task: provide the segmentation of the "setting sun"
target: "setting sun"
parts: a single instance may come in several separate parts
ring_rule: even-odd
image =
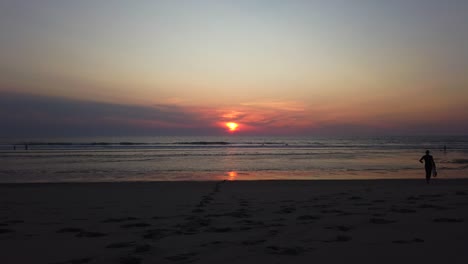
[[[235,171],[232,171],[228,172],[228,180],[231,181],[235,180],[237,177],[237,172]]]
[[[236,123],[232,122],[228,122],[227,124],[226,122],[226,125],[228,128],[230,132],[232,132],[236,131],[239,125]]]

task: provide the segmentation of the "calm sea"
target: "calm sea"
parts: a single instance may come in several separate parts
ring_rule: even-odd
[[[431,151],[437,164],[440,178],[455,178],[468,177],[468,137],[390,137],[368,138],[325,138],[303,137],[253,137],[232,136],[228,137],[159,137],[36,139],[0,139],[0,182],[70,182],[124,181],[231,180],[298,179],[376,179],[399,178],[424,178],[423,165],[417,162],[427,148]],[[12,148],[16,143],[16,151]]]

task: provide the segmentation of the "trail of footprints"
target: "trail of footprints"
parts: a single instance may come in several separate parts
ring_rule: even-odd
[[[141,238],[134,241],[118,241],[108,244],[105,248],[109,250],[125,250],[125,255],[118,260],[123,264],[137,264],[141,263],[145,255],[153,250],[155,242],[170,236],[181,236],[202,234],[207,232],[214,233],[246,232],[243,240],[236,242],[238,246],[263,248],[264,252],[268,254],[294,256],[316,250],[312,247],[304,247],[291,245],[283,246],[270,244],[274,237],[281,236],[282,230],[292,223],[300,225],[320,224],[321,219],[331,217],[343,217],[355,215],[368,219],[369,223],[375,226],[393,224],[399,222],[386,216],[391,214],[416,215],[421,210],[431,210],[435,212],[441,212],[441,216],[429,220],[435,224],[454,224],[466,222],[464,218],[458,217],[446,217],[444,212],[460,206],[468,206],[468,202],[458,202],[450,206],[444,206],[437,204],[448,195],[454,195],[458,197],[468,197],[468,192],[463,191],[447,194],[429,194],[416,196],[412,195],[402,198],[398,203],[389,205],[387,200],[381,199],[364,202],[362,197],[345,193],[332,194],[325,196],[319,196],[303,201],[285,200],[278,202],[264,203],[268,209],[277,208],[269,215],[279,215],[270,219],[259,219],[259,210],[252,207],[252,202],[246,199],[238,198],[234,201],[237,205],[236,209],[226,212],[220,212],[210,207],[214,202],[217,195],[226,181],[222,181],[215,184],[211,192],[203,196],[187,216],[173,216],[178,219],[184,217],[183,221],[178,220],[179,224],[171,226],[164,226],[158,225],[159,228],[150,228],[154,225],[136,217],[109,218],[101,221],[102,224],[117,224],[121,228],[139,233]],[[327,225],[323,227],[333,234],[328,239],[313,241],[320,243],[345,243],[353,239],[352,234],[357,234],[358,225],[340,224],[336,225]],[[87,239],[105,237],[109,235],[98,230],[87,230],[77,227],[62,227],[55,232],[64,235],[72,235],[79,239]],[[21,220],[14,219],[0,221],[0,237],[16,233],[16,227],[25,222]],[[196,261],[198,252],[184,252],[163,257],[168,261],[179,262]],[[393,240],[388,242],[402,245],[424,243],[424,239],[416,237]],[[86,257],[55,263],[60,264],[72,263],[76,264],[93,262],[93,258]],[[211,245],[232,245],[233,241],[222,241],[217,240],[200,244],[201,248]],[[255,238],[249,237],[251,229],[265,229],[264,236]],[[154,216],[151,221],[165,220],[165,217]],[[347,203],[346,210],[343,209],[342,203]],[[219,225],[219,223],[231,223],[231,225]]]

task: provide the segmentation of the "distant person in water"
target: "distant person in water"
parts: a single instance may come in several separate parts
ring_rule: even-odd
[[[431,151],[427,150],[425,155],[421,157],[420,162],[423,163],[423,159],[424,160],[426,175],[426,182],[429,183],[432,174],[434,171],[434,177],[437,176],[436,166],[433,158],[431,154],[430,156],[430,152]]]

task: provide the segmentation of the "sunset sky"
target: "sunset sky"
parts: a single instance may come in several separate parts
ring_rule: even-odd
[[[200,1],[102,1],[0,0],[0,136],[161,135],[228,135],[227,121],[239,124],[235,133],[253,135],[354,135],[358,134],[401,135],[468,134],[468,1],[460,0],[377,1],[373,0],[282,1],[278,0]]]

